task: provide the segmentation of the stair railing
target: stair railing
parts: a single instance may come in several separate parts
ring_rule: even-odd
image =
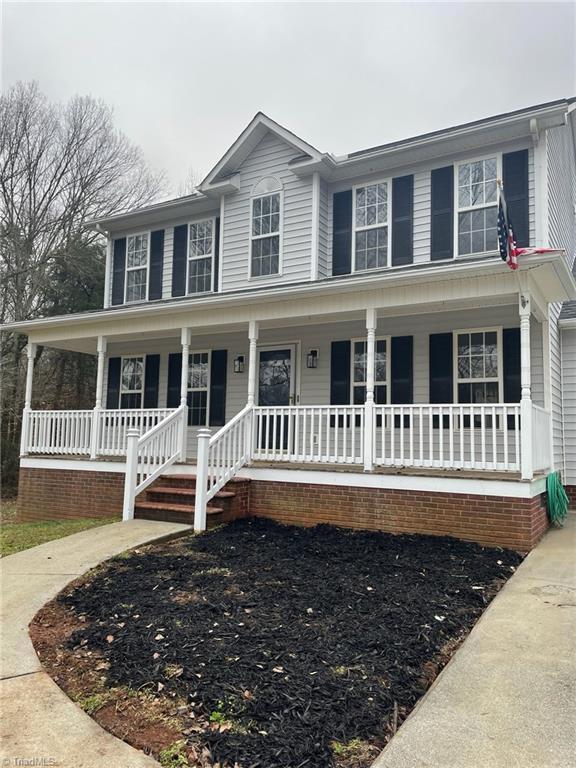
[[[253,447],[253,405],[248,405],[212,436],[209,429],[201,429],[198,433],[198,443],[194,527],[195,531],[200,532],[206,530],[206,510],[207,504],[223,486],[237,474],[238,470],[251,460]]]
[[[127,435],[127,452],[123,510],[123,521],[133,519],[135,498],[170,466],[182,458],[182,448],[187,426],[187,405],[183,404],[178,408],[141,436],[138,428],[129,428]]]

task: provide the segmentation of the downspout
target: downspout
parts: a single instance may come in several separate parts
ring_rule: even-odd
[[[111,263],[112,253],[110,233],[102,228],[100,224],[96,224],[94,228],[97,232],[106,238],[106,251],[105,274],[103,308],[106,309],[110,307],[110,285]]]

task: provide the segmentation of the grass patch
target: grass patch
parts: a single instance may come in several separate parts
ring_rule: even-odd
[[[0,519],[2,524],[0,531],[0,557],[4,557],[49,541],[57,539],[88,529],[118,521],[117,517],[76,519],[72,520],[44,521],[21,523],[14,522],[16,511],[16,501],[0,503]]]
[[[105,705],[110,699],[110,694],[105,694],[97,693],[78,700],[77,703],[88,715],[92,715],[99,709]]]
[[[160,751],[159,756],[160,765],[164,768],[187,768],[189,765],[186,748],[186,742],[181,740]]]

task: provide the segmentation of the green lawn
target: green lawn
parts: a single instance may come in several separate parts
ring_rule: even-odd
[[[93,519],[85,519],[50,521],[45,521],[29,523],[20,523],[14,522],[16,511],[16,500],[8,500],[0,502],[0,558],[30,548],[48,541],[64,537],[83,530],[118,521],[119,518],[112,517]]]

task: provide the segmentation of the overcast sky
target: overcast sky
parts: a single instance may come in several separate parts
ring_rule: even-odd
[[[2,84],[5,89],[18,80],[36,79],[49,98],[62,101],[77,93],[100,97],[114,108],[117,125],[142,148],[153,166],[165,169],[175,189],[191,167],[203,177],[259,109],[320,149],[341,154],[493,114],[576,94],[575,3],[369,3],[28,3],[4,1],[2,12]]]

